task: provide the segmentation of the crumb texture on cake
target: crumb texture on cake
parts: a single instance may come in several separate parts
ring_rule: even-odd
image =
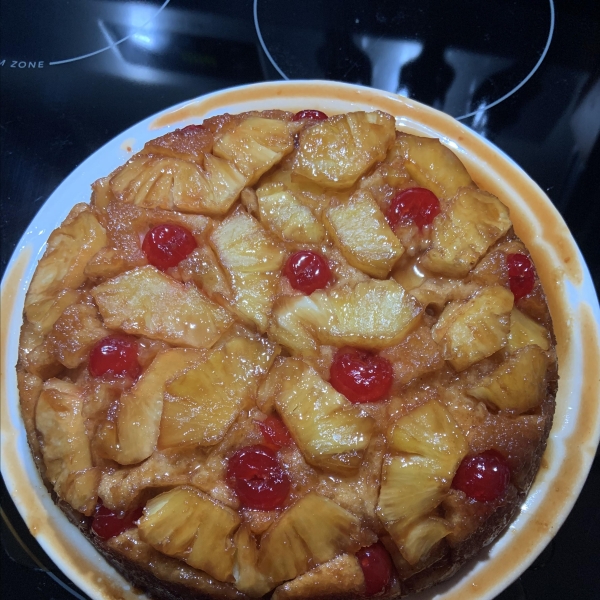
[[[281,110],[219,115],[152,140],[125,164],[93,184],[90,204],[77,204],[49,239],[26,296],[17,369],[22,413],[35,462],[60,506],[122,575],[157,599],[210,598],[228,600],[272,596],[273,600],[363,598],[368,588],[359,552],[379,542],[391,558],[394,570],[380,597],[389,599],[427,588],[451,576],[466,560],[497,537],[516,513],[536,475],[552,422],[557,381],[555,345],[547,303],[534,267],[516,276],[507,257],[515,256],[531,266],[528,250],[513,231],[508,209],[501,200],[478,187],[458,158],[438,140],[396,132],[394,117],[380,111],[348,113],[316,122]],[[268,448],[290,489],[276,507],[247,507],[232,482],[230,458],[247,447]],[[337,356],[346,352],[376,358],[389,366],[390,385],[378,400],[357,404],[330,376]],[[452,484],[464,460],[490,452],[500,454],[510,473],[509,482],[493,500],[479,501]],[[161,268],[150,262],[144,237],[161,225],[185,230],[193,237],[193,249],[171,267]],[[105,338],[132,345],[137,353],[136,374],[90,374],[90,355]],[[331,270],[329,284],[306,295],[291,283],[289,261],[301,251],[319,255]],[[427,221],[416,220],[402,193],[420,187],[435,195],[436,211]],[[122,531],[102,537],[92,525],[100,510],[137,517]],[[515,277],[531,282],[525,293],[514,287]]]

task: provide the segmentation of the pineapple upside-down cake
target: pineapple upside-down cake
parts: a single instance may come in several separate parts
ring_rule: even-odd
[[[496,197],[479,189],[457,157],[437,140],[396,132],[394,118],[380,111],[331,116],[307,109],[297,114],[273,111],[217,116],[154,139],[115,172],[93,183],[91,204],[78,204],[50,237],[27,294],[17,370],[23,419],[36,463],[57,504],[124,576],[156,598],[326,598],[397,597],[444,580],[503,530],[516,512],[538,469],[552,420],[557,373],[551,322],[544,294],[527,249],[513,231],[507,207]]]

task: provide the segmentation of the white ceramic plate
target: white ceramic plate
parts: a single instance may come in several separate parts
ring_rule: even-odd
[[[600,311],[591,278],[582,257],[563,220],[539,187],[510,159],[491,144],[446,115],[412,101],[384,92],[340,83],[307,81],[257,84],[218,92],[167,110],[128,129],[89,157],[60,185],[43,206],[20,241],[2,281],[2,321],[1,470],[8,489],[28,527],[51,558],[67,576],[93,599],[139,598],[138,594],[103,560],[51,500],[34,465],[20,415],[15,367],[25,294],[50,232],[60,224],[75,203],[89,201],[91,183],[115,169],[149,140],[175,128],[221,113],[278,108],[291,110],[318,109],[330,114],[355,110],[383,109],[396,117],[398,128],[417,134],[439,138],[458,155],[480,187],[497,195],[509,206],[516,231],[529,248],[547,294],[558,344],[560,378],[555,421],[539,474],[521,512],[502,537],[445,584],[414,597],[420,600],[442,596],[445,600],[475,598],[482,600],[494,597],[525,570],[555,534],[572,507],[589,471],[600,434],[600,350],[599,335]]]

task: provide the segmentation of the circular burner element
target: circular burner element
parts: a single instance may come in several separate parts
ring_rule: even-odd
[[[130,37],[144,35],[150,22],[169,4],[170,0],[146,0],[142,2],[82,0],[74,3],[63,0],[37,0],[34,9],[30,3],[19,2],[11,3],[0,26],[3,54],[20,61],[44,61],[47,65],[62,64],[90,57],[116,47]]]
[[[277,0],[254,0],[255,26],[264,51],[278,73],[285,79],[330,79],[366,85],[414,98],[458,118],[466,118],[506,99],[526,83],[541,64],[548,50],[554,29],[554,6],[552,0],[532,0],[526,3],[516,3],[499,0],[484,3],[473,0],[424,0],[418,3],[394,0],[382,0],[374,4],[360,0],[296,0],[284,3]]]

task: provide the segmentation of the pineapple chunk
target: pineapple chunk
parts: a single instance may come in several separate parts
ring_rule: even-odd
[[[82,410],[84,398],[82,389],[73,383],[56,379],[51,379],[45,382],[37,403],[35,415],[35,425],[41,436],[41,448],[43,460],[46,467],[46,475],[59,497],[67,502],[75,509],[89,516],[93,513],[96,505],[100,472],[93,467],[89,442],[86,433]]]
[[[392,116],[381,111],[369,112],[358,112],[335,116],[304,129],[300,134],[298,151],[295,157],[292,169],[294,173],[320,185],[336,189],[349,187],[355,184],[359,177],[372,167],[375,163],[384,159],[388,150],[395,138],[395,122]]]
[[[260,598],[271,590],[271,586],[264,575],[257,568],[258,552],[255,538],[252,534],[247,524],[242,524],[237,531],[234,537],[234,541],[236,549],[235,563],[233,571],[234,575],[236,588],[245,594],[253,598]]]
[[[507,349],[512,352],[529,345],[536,345],[546,352],[549,348],[549,333],[545,328],[534,321],[522,312],[516,308],[512,309],[510,321],[510,329],[508,337]]]
[[[439,474],[451,480],[458,465],[469,449],[466,438],[446,408],[434,399],[409,412],[394,423],[388,436],[389,448],[394,451],[415,454],[425,457],[435,459],[439,465]]]
[[[360,406],[352,404],[329,383],[323,380],[315,370],[300,359],[289,358],[281,360],[271,371],[266,386],[275,392],[274,404],[308,463],[325,468],[344,472],[357,469],[360,465],[374,429],[374,422],[372,418],[362,415]]]
[[[402,522],[396,522],[388,526],[387,529],[398,548],[402,556],[411,566],[415,566],[419,562],[422,557],[426,557],[435,545],[452,531],[450,524],[446,520],[433,516],[428,516],[406,524]]]
[[[447,472],[437,459],[416,455],[400,455],[386,458],[384,462],[381,487],[377,509],[378,514],[384,523],[399,521],[407,522],[430,512],[441,502],[450,486],[451,482],[446,476]]]
[[[508,338],[510,326],[510,314],[513,307],[514,298],[512,292],[501,286],[491,286],[474,295],[470,300],[450,302],[443,311],[432,331],[433,338],[442,347],[444,357],[457,371],[461,371],[504,347]]]
[[[371,276],[383,279],[387,277],[391,269],[404,252],[404,248],[390,227],[376,202],[368,191],[358,191],[350,198],[349,202],[331,207],[325,212],[324,221],[328,231],[350,264]]]
[[[43,315],[50,311],[60,290],[65,288],[76,289],[85,282],[84,270],[87,263],[107,242],[106,232],[91,212],[89,206],[79,203],[71,211],[67,218],[60,227],[52,232],[47,243],[47,248],[34,273],[25,301],[25,313],[27,318],[35,322],[35,315]]]
[[[67,368],[75,368],[88,359],[89,353],[96,342],[107,336],[109,332],[103,325],[98,314],[96,307],[84,304],[73,304],[67,308],[55,323],[47,338],[48,347],[52,354]]]
[[[186,561],[190,566],[204,571],[219,581],[228,582],[234,582],[233,572],[235,557],[235,546],[231,536],[239,526],[241,521],[237,512],[211,499],[204,497],[200,522],[196,538]]]
[[[312,567],[324,563],[345,552],[353,552],[359,549],[360,545],[357,540],[360,530],[360,520],[355,516],[332,501],[314,493],[309,493],[282,514],[280,518],[270,527],[261,539],[258,562],[258,568],[274,584],[289,580],[308,571]]]
[[[246,183],[246,178],[231,164],[215,157],[205,159],[206,171],[196,164],[182,160],[168,157],[136,155],[113,175],[110,181],[111,189],[115,197],[124,202],[147,208],[159,208],[214,215],[222,215],[226,213],[237,198]]]
[[[159,449],[194,445],[207,446],[213,445],[221,441],[234,420],[250,398],[256,395],[259,376],[267,372],[274,357],[274,347],[266,341],[239,337],[234,337],[226,342],[223,347],[210,352],[205,359],[190,368],[167,385],[158,442]]]
[[[412,178],[420,186],[428,189],[441,198],[449,199],[457,193],[460,187],[473,186],[473,181],[461,162],[452,151],[440,143],[438,139],[422,137],[401,133],[396,140],[395,146],[405,158],[404,166]]]
[[[171,343],[200,348],[209,348],[220,338],[222,334],[232,323],[232,319],[226,310],[216,305],[203,296],[192,283],[182,285],[151,265],[134,269],[107,281],[91,290],[106,325],[111,328]]]
[[[548,358],[542,349],[535,345],[523,347],[508,357],[506,361],[486,378],[481,385],[468,390],[468,394],[501,410],[510,410],[518,413],[525,412],[537,406],[543,398],[545,389],[545,376],[548,364]]]
[[[285,241],[313,244],[322,242],[325,236],[325,230],[323,226],[314,216],[308,207],[304,206],[294,195],[281,184],[270,184],[260,187],[257,191],[260,221],[281,239]]]
[[[247,179],[246,185],[252,185],[257,182],[261,175],[266,172],[294,149],[294,135],[301,127],[301,123],[288,122],[281,120],[254,116],[250,116],[237,124],[216,139],[213,148],[213,154],[232,162],[235,166]]]
[[[241,192],[247,184],[247,179],[232,163],[213,155],[207,154],[205,158],[205,166],[207,178],[211,185],[213,193],[210,203],[205,199],[206,205],[203,212],[213,215],[225,215],[239,196]]]
[[[384,523],[400,522],[395,528],[401,527],[431,512],[443,499],[451,484],[455,471],[468,450],[468,446],[466,438],[445,407],[434,399],[398,419],[392,427],[388,437],[390,449],[403,454],[387,457],[384,462],[383,477],[377,511]],[[417,543],[417,533],[412,533],[411,544]]]
[[[116,418],[116,428],[118,445],[110,458],[124,465],[135,464],[149,457],[156,448],[160,430],[160,425],[163,408],[163,398],[167,382],[179,372],[200,361],[204,356],[203,351],[191,349],[171,349],[158,354],[132,388],[120,396]]]
[[[317,342],[340,347],[347,345],[373,350],[383,349],[397,344],[418,324],[422,311],[421,306],[394,280],[370,280],[358,283],[354,288],[319,290],[308,296],[283,297],[275,304],[270,333],[274,339],[295,353],[314,356],[318,353]]]
[[[234,292],[234,301],[231,307],[245,322],[256,325],[261,332],[265,332],[278,284],[279,273],[285,257],[283,251],[257,221],[243,210],[239,209],[221,223],[211,235],[211,241],[221,262],[229,274]]]
[[[181,486],[159,495],[148,502],[138,525],[139,534],[141,539],[164,554],[185,560],[192,567],[203,570],[213,577],[221,581],[232,581],[234,554],[234,549],[231,536],[240,523],[240,519],[237,513],[231,509],[218,503],[200,491],[190,486]]]
[[[233,297],[233,292],[227,275],[220,263],[214,251],[209,245],[202,245],[195,249],[189,256],[179,263],[178,268],[184,282],[192,281],[213,300],[219,303],[226,301],[231,301]]]
[[[47,335],[51,330],[53,326],[66,309],[80,299],[80,293],[72,289],[64,289],[57,294],[50,302],[43,301],[40,303],[33,304],[28,307],[27,314],[28,319],[42,335]]]
[[[194,162],[203,163],[205,153],[211,152],[213,143],[213,134],[208,129],[200,127],[186,127],[182,129],[177,129],[162,136],[154,139],[146,143],[142,151],[143,154],[157,154]]]
[[[432,247],[423,255],[421,262],[424,267],[434,272],[449,276],[465,277],[489,248],[511,228],[511,223],[508,210],[496,197],[483,191],[470,188],[462,188],[451,201],[446,211],[436,217],[433,223],[433,234]]]
[[[315,568],[289,582],[284,583],[275,590],[272,596],[272,600],[303,600],[309,597],[330,598],[348,597],[348,595],[364,596],[365,577],[356,555],[343,554]]]

